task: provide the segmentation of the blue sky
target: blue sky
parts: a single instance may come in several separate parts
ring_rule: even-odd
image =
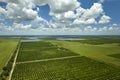
[[[36,0],[31,0],[27,1],[27,0],[21,2],[20,0],[15,0],[17,1],[11,0],[0,0],[0,35],[29,35],[33,34],[38,35],[48,35],[46,34],[53,35],[66,35],[70,34],[75,35],[100,35],[119,35],[120,33],[120,9],[119,11],[120,5],[120,0],[51,0],[53,1],[47,0],[42,1]]]
[[[112,18],[111,21],[111,23],[120,23],[120,9],[119,11],[120,5],[120,0],[105,0],[103,4],[102,2],[103,6],[103,8],[106,14]],[[93,3],[99,1],[97,0],[78,0],[80,1],[84,4],[82,6],[86,8],[90,8],[88,7],[92,6]],[[87,5],[84,5],[85,4]]]

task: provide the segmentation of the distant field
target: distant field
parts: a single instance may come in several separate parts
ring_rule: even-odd
[[[77,54],[67,49],[60,47],[59,47],[48,42],[38,41],[40,42],[28,42],[24,43],[26,42],[21,43],[21,46],[19,54],[17,60],[17,62],[27,61],[36,60],[44,59],[53,58],[63,57],[67,56],[80,55],[78,54]]]
[[[12,80],[119,80],[120,78],[120,69],[112,67],[104,63],[99,62],[85,57],[78,57],[76,58],[72,58],[59,60],[47,61],[37,62],[21,64],[17,64],[14,71],[12,78]]]
[[[19,39],[5,38],[0,38],[0,74],[2,71],[2,69],[7,63],[15,49],[18,43]]]
[[[61,46],[70,50],[83,56],[86,56],[100,61],[112,64],[119,66],[120,66],[120,59],[113,57],[108,56],[108,55],[112,55],[118,53],[120,54],[120,48],[119,43],[120,45],[119,41],[120,43],[119,39],[114,39],[110,40],[106,39],[102,38],[104,39],[102,41],[101,37],[99,41],[99,37],[97,40],[96,38],[94,42],[94,39],[88,41],[86,38],[86,40],[82,40],[76,41],[77,40],[73,41],[75,40],[71,41],[66,41],[54,40],[50,40],[47,42],[51,42],[51,43],[56,45]],[[106,41],[108,40],[108,42]],[[113,43],[110,43],[111,42]]]
[[[112,38],[108,37],[110,38],[87,38],[86,40],[86,38],[83,40],[73,40],[70,42],[79,42],[85,44],[99,45],[100,44],[107,44],[118,43],[119,46],[120,44],[120,38]],[[69,39],[68,41],[70,41]]]

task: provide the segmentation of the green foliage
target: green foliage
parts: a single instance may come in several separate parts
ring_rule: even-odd
[[[18,55],[17,62],[26,61],[37,60],[44,59],[55,58],[69,56],[78,55],[80,54],[77,54],[69,50],[62,47],[59,47],[48,42],[45,42],[41,41],[39,42],[28,42],[24,43],[24,41],[21,45],[20,51]]]
[[[84,57],[79,57],[75,58],[66,59],[50,61],[43,62],[45,61],[41,62],[37,62],[22,64],[17,64],[13,73],[12,80],[119,80],[120,78],[120,69],[116,68],[115,68],[104,63],[100,62]]]
[[[108,56],[120,59],[120,53],[116,54],[114,54],[108,55]]]
[[[120,46],[120,44],[117,45]]]

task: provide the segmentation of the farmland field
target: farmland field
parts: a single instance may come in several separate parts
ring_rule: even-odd
[[[63,41],[65,40],[59,41],[61,40],[48,40],[33,42],[22,42],[21,45],[19,53],[17,59],[16,65],[14,70],[12,74],[12,80],[120,80],[120,67],[119,69],[120,64],[119,53],[120,53],[119,48],[120,50],[119,41],[118,39],[116,43],[112,40],[108,41],[103,39],[102,41],[98,39],[98,43],[97,40],[95,42],[91,40],[91,42],[89,41],[83,41],[83,42],[78,40],[76,41],[72,40],[68,41],[70,40]]]
[[[0,74],[2,72],[2,68],[6,65],[9,60],[17,45],[19,40],[18,39],[4,38],[0,38]]]
[[[48,42],[38,41],[40,42],[25,42],[27,43],[23,42],[21,45],[21,46],[19,54],[17,60],[17,62],[26,61],[37,60],[42,59],[55,58],[69,56],[80,55],[78,54],[77,54],[67,49],[60,47],[59,47]]]
[[[100,62],[98,62],[94,60],[84,57],[79,57],[75,58],[65,59],[59,60],[47,61],[37,62],[22,64],[17,64],[12,77],[13,77],[12,80],[80,80],[78,79],[83,80],[94,80],[92,79],[99,80],[107,80],[105,79],[115,80],[120,79],[120,69],[115,68]]]

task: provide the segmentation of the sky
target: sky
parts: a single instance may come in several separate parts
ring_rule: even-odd
[[[120,35],[120,0],[0,0],[0,35]]]

